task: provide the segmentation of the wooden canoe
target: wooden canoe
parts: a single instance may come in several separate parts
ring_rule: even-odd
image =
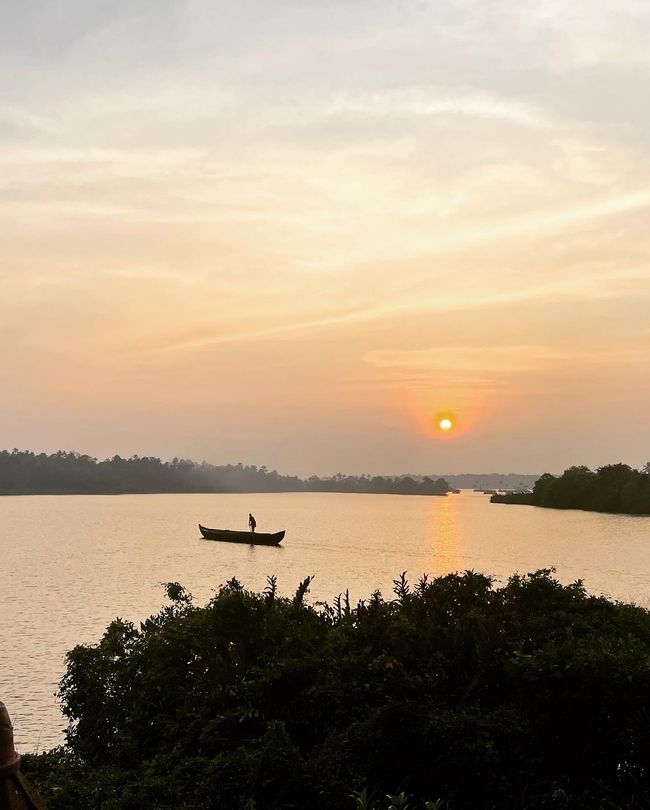
[[[285,535],[285,531],[281,531],[276,533],[261,533],[246,531],[237,531],[207,528],[199,524],[200,531],[204,538],[210,540],[240,543],[276,546],[280,544]]]

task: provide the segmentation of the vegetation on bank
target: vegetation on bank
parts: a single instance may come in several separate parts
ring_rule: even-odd
[[[152,457],[123,458],[117,455],[103,461],[74,452],[59,451],[51,455],[16,450],[0,452],[0,494],[107,494],[130,493],[218,493],[295,491],[425,495],[444,495],[450,490],[447,481],[441,478],[416,480],[408,476],[345,476],[341,474],[323,478],[313,476],[305,480],[252,465],[214,465],[176,458],[168,462]]]
[[[138,627],[116,618],[96,646],[78,646],[69,653],[60,691],[64,712],[71,722],[66,747],[25,759],[25,769],[47,799],[50,809],[222,808],[267,810],[404,807],[455,810],[507,810],[511,808],[647,808],[650,804],[650,722],[650,614],[644,609],[587,595],[580,582],[563,587],[549,571],[539,571],[497,587],[489,577],[472,572],[410,583],[400,576],[389,601],[377,593],[353,606],[345,594],[328,604],[307,605],[308,577],[292,598],[279,598],[274,576],[262,594],[247,592],[235,579],[222,586],[207,606],[198,607],[177,582],[166,585],[170,603]]]
[[[498,490],[526,490],[531,488],[539,477],[539,474],[508,473],[465,473],[461,474],[445,474],[444,477],[452,488],[479,490],[493,489]]]
[[[579,509],[611,513],[641,514],[645,515],[650,514],[650,461],[640,470],[636,470],[625,464],[614,464],[601,467],[594,471],[585,466],[576,466],[568,468],[560,477],[545,473],[536,482],[531,493],[513,493],[492,496],[491,501],[495,503],[522,504],[551,508],[570,509]]]

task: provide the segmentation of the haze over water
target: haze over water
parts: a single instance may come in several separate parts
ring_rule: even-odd
[[[566,583],[582,577],[590,591],[646,605],[650,603],[650,518],[493,505],[486,496],[465,492],[446,497],[315,494],[60,496],[0,497],[0,521],[6,538],[2,558],[0,601],[0,694],[11,710],[19,751],[43,750],[61,742],[64,723],[53,694],[64,670],[63,655],[76,644],[98,641],[108,622],[117,616],[139,622],[164,604],[162,582],[179,580],[202,604],[220,584],[235,575],[248,589],[261,590],[268,574],[277,574],[280,592],[290,595],[305,576],[316,574],[309,598],[328,601],[348,587],[353,600],[366,597],[377,587],[390,599],[393,579],[406,569],[412,580],[424,572],[434,575],[474,568],[503,580],[515,571],[521,573],[556,565],[558,578]],[[244,529],[249,510],[257,516],[259,531],[287,529],[282,548],[254,547],[200,540],[196,523]]]

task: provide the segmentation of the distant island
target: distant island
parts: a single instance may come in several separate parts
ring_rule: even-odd
[[[123,458],[117,455],[103,461],[75,452],[60,451],[49,454],[15,450],[0,452],[0,495],[49,494],[129,494],[188,493],[314,492],[323,492],[444,496],[450,491],[450,484],[443,478],[400,476],[352,476],[340,474],[329,477],[313,476],[307,479],[282,475],[263,466],[237,464],[217,465],[176,458],[168,462],[154,457],[138,457]]]
[[[518,504],[560,509],[577,509],[610,513],[650,515],[650,461],[640,471],[622,463],[603,466],[594,471],[585,466],[575,466],[568,468],[560,477],[546,473],[537,480],[531,492],[517,492],[493,495],[490,501],[494,503]]]

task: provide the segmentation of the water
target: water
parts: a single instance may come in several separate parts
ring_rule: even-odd
[[[390,595],[393,579],[406,569],[412,579],[425,572],[433,575],[472,568],[504,580],[512,573],[554,566],[562,582],[583,578],[590,591],[650,606],[650,518],[489,504],[487,496],[466,492],[446,498],[329,494],[30,496],[0,498],[0,698],[9,708],[15,728],[17,748],[23,752],[47,749],[63,741],[64,722],[54,692],[64,669],[64,653],[78,643],[96,641],[114,616],[138,621],[158,610],[165,598],[160,583],[179,580],[202,602],[221,584],[234,575],[248,588],[262,590],[268,574],[277,574],[280,592],[290,594],[307,574],[317,575],[310,593],[313,600],[329,599],[348,588],[353,599],[367,597],[376,587]],[[209,542],[199,539],[197,524],[245,529],[249,510],[256,515],[259,531],[288,530],[283,547],[278,548]]]

